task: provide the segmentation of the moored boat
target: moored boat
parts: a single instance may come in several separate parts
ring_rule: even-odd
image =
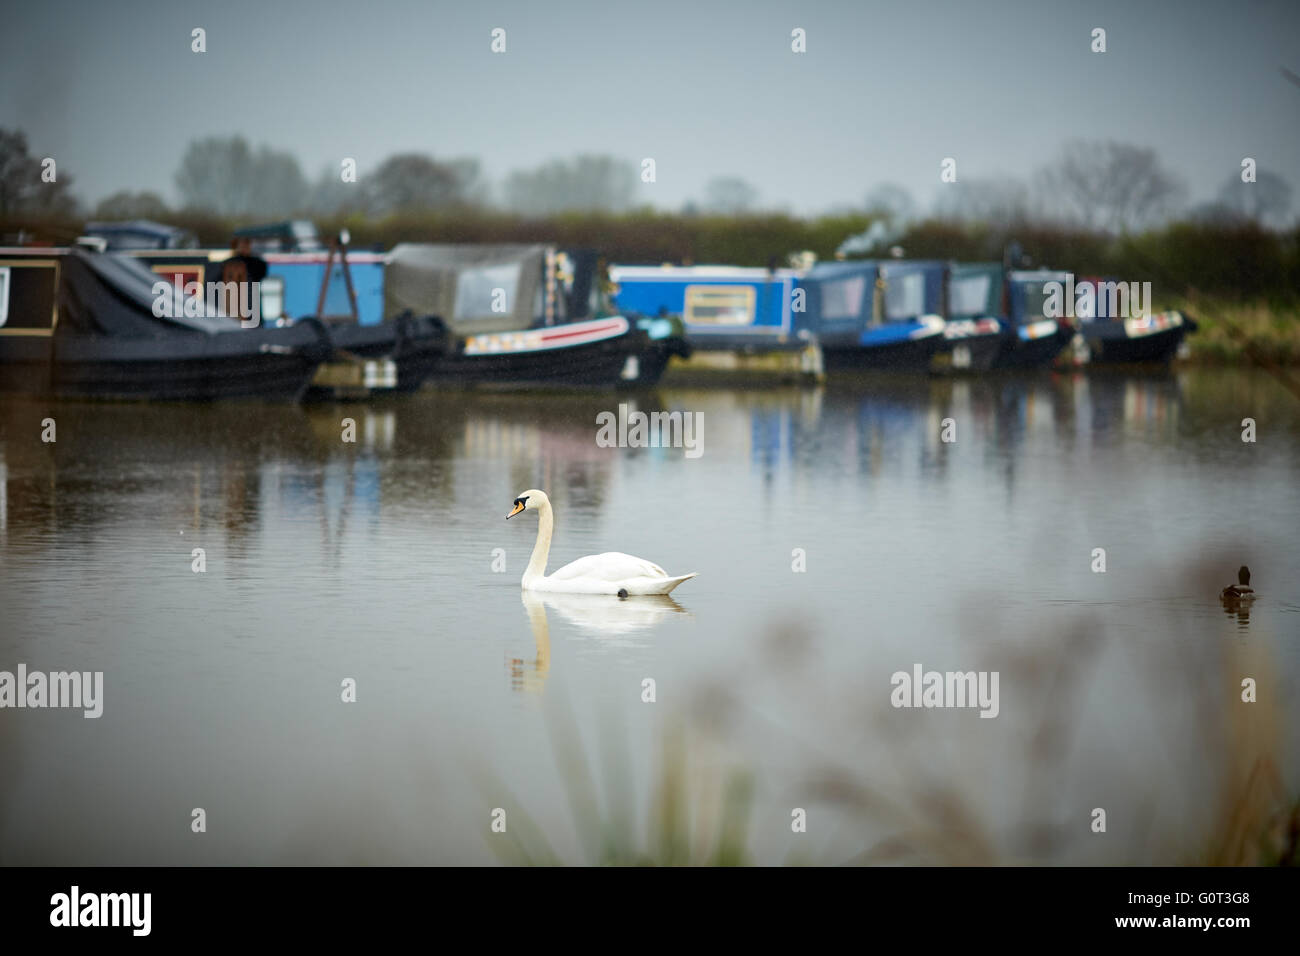
[[[1024,369],[1045,368],[1053,364],[1075,336],[1075,328],[1068,318],[1048,306],[1050,294],[1045,287],[1050,283],[1062,281],[1066,274],[1047,270],[1009,272],[1006,284],[1006,319],[1012,338],[998,355],[994,363],[994,369]]]
[[[888,279],[881,263],[871,260],[816,264],[799,282],[806,293],[806,312],[797,314],[799,324],[817,337],[827,372],[848,371],[929,372],[934,355],[948,347],[943,317],[925,311],[929,283],[935,282],[933,273],[910,263],[890,263]]]
[[[1093,303],[1091,314],[1080,315],[1079,333],[1087,347],[1087,360],[1092,365],[1145,364],[1168,365],[1175,358],[1187,335],[1197,329],[1196,321],[1178,311],[1151,312],[1150,284],[1128,283],[1098,278],[1084,278],[1075,282],[1084,294],[1080,297]]]
[[[63,250],[0,250],[5,310],[0,335],[0,389],[55,396],[118,399],[201,400],[233,398],[301,399],[316,369],[333,349],[328,330],[319,322],[286,327],[242,328],[241,322],[224,314],[175,314],[159,305],[158,276],[130,257],[75,248]]]
[[[657,362],[662,349],[647,332],[622,315],[603,315],[595,269],[580,270],[570,256],[546,245],[490,245],[400,244],[389,253],[384,278],[384,315],[408,312],[443,316],[454,339],[434,368],[430,380],[435,385],[507,388],[534,387],[613,387],[651,384],[666,362]]]
[[[807,342],[796,334],[793,301],[799,275],[797,270],[709,265],[689,266],[652,266],[614,265],[609,270],[618,309],[623,314],[656,317],[679,316],[689,348],[701,351],[735,351],[748,353],[805,348]]]
[[[261,322],[286,325],[314,318],[326,323],[336,350],[318,372],[307,397],[315,399],[333,397],[361,397],[384,392],[409,392],[420,388],[448,347],[446,328],[439,317],[406,313],[388,317],[383,316],[383,254],[348,249],[346,233],[325,245],[309,221],[291,221],[235,230],[235,250],[196,250],[185,248],[135,249],[132,253],[161,277],[182,286],[188,282],[221,281],[227,264],[243,255],[255,259]]]
[[[1004,286],[1001,267],[994,263],[950,263],[946,271],[944,303],[945,335],[952,347],[947,365],[950,370],[962,372],[985,372],[992,368],[1003,351],[1014,344],[1014,334],[1009,325],[1002,317]]]

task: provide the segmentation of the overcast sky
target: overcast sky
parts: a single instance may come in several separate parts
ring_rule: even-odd
[[[190,139],[234,133],[296,154],[309,178],[351,156],[362,175],[396,150],[479,157],[494,182],[511,170],[586,151],[657,160],[657,183],[640,185],[643,201],[671,209],[700,194],[710,176],[734,173],[757,186],[763,203],[805,215],[858,202],[880,181],[899,182],[927,205],[936,197],[942,158],[956,158],[958,177],[1029,176],[1071,138],[1114,139],[1156,148],[1197,200],[1210,197],[1247,155],[1290,180],[1300,205],[1300,90],[1278,72],[1283,66],[1300,75],[1300,3],[1295,0],[1124,0],[1117,2],[730,0],[434,2],[430,0],[120,0],[116,2],[40,1],[9,5],[0,37],[0,126],[24,129],[36,157],[53,156],[91,203],[119,189],[151,189],[175,201],[174,172]],[[192,28],[207,29],[207,53],[190,52]],[[791,29],[807,30],[807,53],[791,53]],[[507,53],[491,53],[492,28],[507,30]],[[1092,28],[1106,29],[1107,53],[1090,52]]]

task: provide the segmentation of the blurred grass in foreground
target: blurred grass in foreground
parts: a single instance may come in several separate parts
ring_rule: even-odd
[[[822,848],[787,852],[786,864],[1057,865],[1063,864],[1265,866],[1300,866],[1300,797],[1284,781],[1287,729],[1280,699],[1285,683],[1275,669],[1267,635],[1220,632],[1198,643],[1172,633],[1121,645],[1091,620],[1062,625],[1054,639],[1028,639],[998,647],[996,662],[1028,722],[976,760],[991,775],[998,759],[1009,757],[1018,776],[998,779],[998,803],[1012,809],[1000,825],[987,819],[961,766],[944,764],[944,753],[902,733],[894,710],[893,732],[879,734],[887,757],[862,768],[817,755],[822,748],[795,741],[809,769],[779,782],[782,797],[798,795],[798,805],[834,810],[849,825],[828,827],[832,837]],[[702,682],[687,718],[673,717],[665,725],[641,839],[626,749],[617,738],[617,717],[598,723],[605,801],[602,805],[577,725],[566,703],[556,698],[549,723],[552,744],[583,858],[565,861],[552,848],[538,824],[512,796],[508,833],[487,837],[501,861],[517,865],[747,865],[754,862],[750,832],[758,769],[723,769],[740,759],[741,747],[718,748],[711,736],[721,727],[756,718],[766,745],[779,749],[780,730],[733,697],[726,684]],[[1094,752],[1083,738],[1090,683],[1107,645],[1153,689],[1142,716],[1153,728],[1165,719],[1163,765],[1140,764],[1141,774],[1127,774],[1121,758],[1141,759],[1141,748]],[[786,680],[814,650],[805,627],[777,622],[755,644],[771,676]],[[1225,557],[1206,552],[1152,583],[1154,593],[1216,595]],[[1113,825],[1098,843],[1086,819],[1099,771],[1122,785],[1124,803],[1108,809]],[[1258,702],[1241,702],[1241,675],[1258,678]],[[492,773],[479,779],[485,793],[507,793]],[[881,783],[883,767],[902,768],[901,783]],[[1190,725],[1178,710],[1186,704],[1193,710]],[[1062,789],[1071,778],[1089,784]],[[909,732],[922,725],[904,716]],[[951,738],[959,753],[971,747]]]

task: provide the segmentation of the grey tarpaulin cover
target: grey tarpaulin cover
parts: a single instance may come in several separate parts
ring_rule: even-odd
[[[57,297],[58,309],[57,331],[66,334],[135,338],[197,332],[214,333],[240,331],[240,322],[223,317],[158,317],[154,315],[155,284],[164,280],[170,289],[171,283],[135,258],[71,248],[61,260]]]
[[[546,250],[544,245],[494,245],[398,244],[388,255],[384,273],[384,318],[390,319],[408,309],[417,315],[438,315],[458,335],[517,330],[533,327],[542,312],[539,306]]]

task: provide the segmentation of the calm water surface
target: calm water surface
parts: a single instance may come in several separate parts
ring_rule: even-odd
[[[493,808],[505,808],[512,830],[531,820],[562,860],[589,860],[581,835],[593,812],[573,809],[576,774],[564,755],[581,754],[604,807],[621,806],[634,833],[653,817],[667,746],[681,730],[696,829],[706,844],[726,814],[720,782],[737,772],[753,786],[744,818],[754,862],[844,861],[894,836],[920,845],[937,832],[950,858],[1068,862],[1185,862],[1201,855],[1245,766],[1262,755],[1284,789],[1300,785],[1300,546],[1300,402],[1261,372],[1193,371],[1166,377],[1051,377],[964,382],[867,383],[823,390],[663,390],[633,397],[435,393],[368,405],[163,407],[5,400],[0,405],[0,670],[103,670],[106,704],[98,721],[71,711],[0,710],[0,863],[494,863]],[[558,516],[551,568],[588,553],[619,549],[698,576],[665,601],[524,597],[518,583],[536,534],[535,516],[502,520],[520,490],[547,490]],[[1000,716],[890,708],[890,674],[923,668],[1000,672]],[[640,410],[683,410],[703,415],[702,456],[688,459],[681,448],[598,448],[595,416],[623,401]],[[1247,613],[1226,612],[1216,596],[1246,562],[1261,597]],[[1258,679],[1259,703],[1239,703],[1241,677]],[[790,833],[793,807],[809,811],[808,834]],[[1109,812],[1108,834],[1089,833],[1094,807]],[[1258,442],[1241,442],[1242,418],[1256,419]],[[194,807],[206,809],[207,833],[190,832]],[[340,701],[343,679],[356,680],[357,703]],[[41,443],[44,418],[56,419],[57,442]],[[342,418],[356,420],[356,443],[342,442]],[[1105,548],[1106,574],[1092,572],[1095,548]],[[206,572],[192,571],[193,548],[205,549]],[[655,680],[656,703],[642,702],[643,679]],[[939,440],[945,418],[955,421],[956,442]]]

